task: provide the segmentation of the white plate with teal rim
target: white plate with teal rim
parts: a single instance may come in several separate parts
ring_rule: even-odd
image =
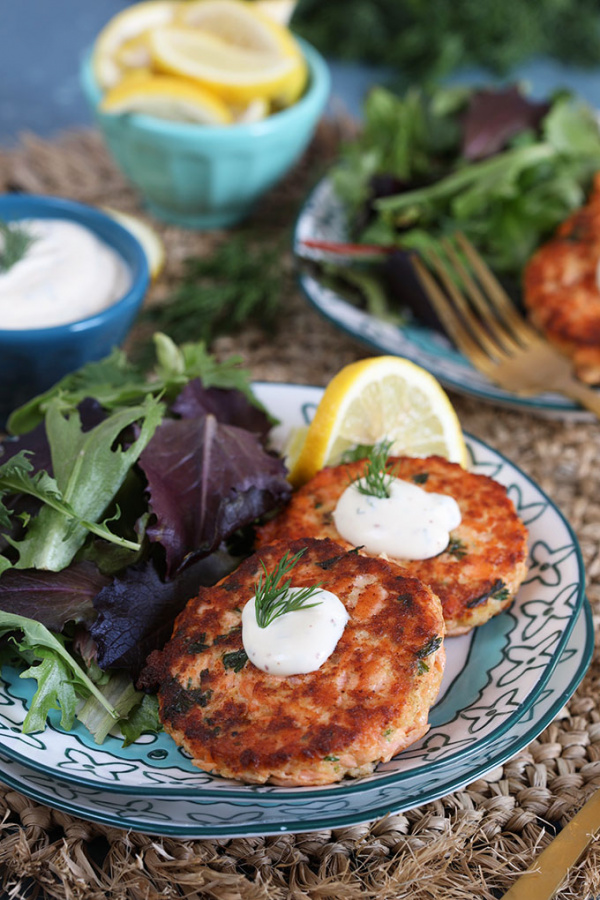
[[[299,271],[299,284],[310,303],[327,319],[342,330],[380,353],[396,355],[409,359],[435,375],[442,384],[459,392],[512,408],[551,415],[565,415],[589,418],[589,414],[568,398],[552,393],[546,393],[531,397],[522,397],[496,386],[484,375],[472,367],[470,363],[441,333],[420,325],[398,326],[385,321],[355,306],[308,272]],[[299,257],[317,259],[332,257],[319,250],[303,247],[303,241],[310,240],[344,242],[348,238],[346,213],[343,203],[336,194],[331,180],[325,177],[314,189],[303,206],[296,223],[293,242],[294,253]]]
[[[20,764],[59,781],[113,793],[159,796],[247,802],[251,798],[291,804],[339,799],[399,785],[416,777],[436,778],[455,763],[494,748],[534,706],[544,691],[562,654],[583,603],[584,573],[577,541],[565,518],[533,481],[509,461],[482,442],[468,438],[472,470],[503,482],[530,534],[530,569],[512,608],[469,635],[446,640],[446,670],[439,698],[430,715],[431,728],[424,738],[367,777],[322,787],[296,788],[240,784],[198,770],[166,734],[147,734],[125,749],[119,737],[110,737],[99,747],[81,725],[66,733],[60,727],[58,713],[51,713],[50,724],[43,733],[24,735],[20,731],[34,683],[20,678],[14,670],[4,669],[0,698],[0,752]],[[296,385],[260,384],[255,387],[258,397],[281,423],[273,432],[274,443],[280,446],[291,429],[311,421],[323,389]]]
[[[293,803],[278,798],[250,795],[247,799],[206,797],[201,790],[193,797],[172,798],[154,795],[148,790],[144,796],[113,793],[102,788],[68,783],[54,778],[50,772],[33,770],[0,753],[1,780],[11,787],[44,804],[90,821],[151,834],[188,838],[213,838],[275,834],[347,827],[420,806],[460,789],[498,766],[524,748],[553,720],[576,689],[589,666],[594,646],[594,630],[589,604],[585,602],[565,647],[545,687],[528,710],[512,728],[491,746],[464,759],[458,758],[433,773],[422,772],[413,775],[400,784],[381,785],[357,795],[342,793],[332,797],[302,798]]]

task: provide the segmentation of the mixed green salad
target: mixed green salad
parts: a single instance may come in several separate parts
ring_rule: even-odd
[[[170,636],[175,617],[201,585],[211,585],[236,566],[242,553],[248,552],[248,532],[254,520],[283,504],[291,492],[282,460],[268,451],[265,441],[272,422],[252,395],[249,378],[236,357],[219,364],[200,343],[177,346],[163,334],[155,335],[156,367],[147,377],[119,351],[62,379],[55,387],[14,412],[8,423],[9,434],[0,444],[0,663],[19,666],[22,677],[35,679],[36,687],[24,724],[25,732],[43,731],[50,710],[60,710],[60,727],[69,730],[77,718],[100,742],[117,726],[128,744],[146,730],[160,729],[155,696],[135,689],[149,652],[162,646]]]
[[[570,213],[585,202],[594,174],[600,170],[600,129],[596,112],[566,91],[559,91],[546,101],[531,100],[522,87],[514,86],[496,90],[461,86],[439,87],[427,91],[414,88],[399,96],[381,87],[372,90],[365,103],[363,128],[358,138],[343,148],[341,158],[332,175],[335,190],[347,209],[351,243],[336,247],[340,256],[354,258],[354,266],[336,265],[330,253],[325,275],[344,279],[364,294],[369,293],[369,276],[380,275],[391,296],[402,294],[412,277],[407,261],[409,252],[425,250],[459,229],[466,234],[497,274],[518,292],[522,270],[534,251]],[[374,290],[370,291],[374,302],[381,302]]]

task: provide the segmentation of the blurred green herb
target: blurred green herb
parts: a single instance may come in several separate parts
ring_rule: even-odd
[[[6,272],[22,259],[35,241],[37,239],[20,225],[14,224],[9,224],[0,220],[0,240],[1,244],[0,255],[0,272]]]
[[[474,89],[441,88],[418,92],[413,89],[399,97],[382,88],[375,88],[366,99],[364,130],[357,140],[343,150],[341,161],[333,173],[335,190],[350,211],[353,239],[369,244],[393,245],[420,252],[458,229],[463,230],[498,275],[518,283],[524,265],[535,250],[572,211],[584,203],[594,174],[600,169],[600,131],[594,110],[563,91],[554,96],[537,129],[522,125],[499,151],[480,159],[467,159],[462,152],[461,114],[474,94]],[[372,200],[375,181],[386,186]]]
[[[281,242],[255,245],[246,232],[228,238],[207,258],[188,258],[182,280],[172,295],[165,302],[146,310],[143,319],[178,343],[191,340],[204,342],[208,345],[218,335],[234,332],[250,320],[267,327],[271,325],[278,309],[284,283],[281,268],[283,246]]]
[[[293,19],[293,28],[323,52],[335,57],[388,66],[403,81],[434,81],[445,77],[459,67],[478,65],[502,75],[529,58],[544,55],[581,66],[600,63],[600,18],[596,0],[538,0],[534,4],[521,0],[475,0],[373,0],[300,0]]]

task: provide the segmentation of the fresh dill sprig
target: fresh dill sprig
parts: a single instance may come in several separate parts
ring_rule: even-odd
[[[259,242],[249,232],[245,231],[229,237],[217,247],[211,255],[204,257],[194,256],[186,260],[183,274],[176,288],[164,302],[149,307],[142,315],[141,321],[166,334],[176,343],[203,341],[208,346],[217,336],[233,333],[245,326],[248,322],[268,329],[273,325],[286,289],[286,278],[281,262],[284,247],[283,238],[273,242]],[[137,351],[142,364],[148,362],[152,354],[148,347],[143,347]]]
[[[0,251],[0,272],[6,272],[24,257],[36,239],[24,228],[17,224],[10,224],[0,220],[0,237],[2,244]]]
[[[393,479],[388,462],[389,452],[393,442],[387,439],[371,447],[367,452],[365,473],[356,483],[357,490],[361,493],[379,498],[390,498],[390,485]]]
[[[284,581],[285,577],[296,564],[307,548],[304,548],[290,558],[287,550],[274,572],[268,572],[264,563],[261,559],[262,571],[255,586],[255,611],[257,624],[262,628],[266,628],[274,619],[288,612],[310,608],[321,604],[321,600],[314,603],[306,602],[318,592],[323,583],[321,582],[293,593],[291,591],[291,577]]]

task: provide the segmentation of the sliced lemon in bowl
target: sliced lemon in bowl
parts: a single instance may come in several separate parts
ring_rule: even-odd
[[[144,43],[137,40],[140,36],[151,29],[165,25],[173,20],[178,3],[173,0],[145,0],[145,2],[137,3],[116,14],[101,31],[95,42],[92,57],[92,67],[99,86],[104,90],[114,87],[123,77],[129,68],[128,55],[134,50],[135,65],[146,65],[149,58],[149,51],[144,52]]]
[[[202,86],[179,78],[163,75],[156,75],[151,73],[146,75],[134,74],[124,79],[117,85],[106,93],[100,105],[100,110],[107,114],[141,113],[172,121],[214,125],[229,125],[234,119],[229,107],[218,97]]]
[[[461,427],[451,403],[438,381],[427,371],[407,360],[393,355],[364,359],[345,367],[330,381],[299,449],[297,441],[288,454],[289,480],[296,487],[302,485],[325,466],[338,464],[346,451],[360,445],[372,445],[387,439],[392,442],[390,453],[394,455],[421,456],[439,455],[466,467],[468,457]]]
[[[260,95],[268,96],[279,109],[291,105],[303,94],[308,78],[308,69],[299,44],[286,26],[295,4],[289,0],[269,0],[249,3],[242,0],[194,0],[180,4],[175,16],[175,23],[201,29],[220,38],[232,46],[255,51],[265,55],[294,60],[294,67],[278,91]]]
[[[194,80],[208,88],[227,102],[238,104],[248,103],[257,98],[269,99],[286,93],[298,78],[298,71],[304,63],[300,58],[283,56],[235,45],[212,33],[196,28],[176,26],[167,26],[150,32],[150,44],[153,61],[157,68],[175,75]]]

